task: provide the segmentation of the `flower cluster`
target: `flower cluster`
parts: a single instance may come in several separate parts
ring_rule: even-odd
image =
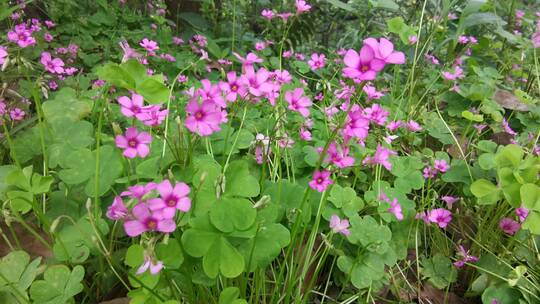
[[[127,191],[122,192],[120,196],[115,197],[114,201],[109,207],[106,214],[110,220],[124,220],[124,229],[127,235],[131,237],[135,237],[147,232],[151,232],[172,233],[176,228],[176,224],[174,219],[178,211],[183,212],[188,212],[191,208],[191,201],[188,196],[190,192],[189,186],[184,183],[177,183],[173,186],[169,180],[164,180],[158,184],[154,183],[149,183],[145,185],[140,185],[130,186]],[[123,197],[127,197],[134,206],[129,210],[123,201]]]

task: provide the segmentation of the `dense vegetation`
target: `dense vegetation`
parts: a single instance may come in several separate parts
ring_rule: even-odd
[[[532,0],[380,0],[194,1],[86,0],[0,1],[0,303],[168,303],[478,303],[493,304],[540,303],[540,2]]]

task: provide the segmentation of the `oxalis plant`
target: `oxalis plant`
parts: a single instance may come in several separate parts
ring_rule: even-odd
[[[537,49],[540,43],[540,8],[525,1],[312,1],[255,2],[233,1],[201,1],[192,12],[172,1],[32,1],[0,2],[0,67],[0,136],[0,185],[1,215],[0,234],[0,303],[220,303],[466,303],[507,304],[540,302],[540,145],[540,76]]]

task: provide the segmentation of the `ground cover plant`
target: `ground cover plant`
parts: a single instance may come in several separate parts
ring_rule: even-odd
[[[350,0],[104,1],[0,1],[0,303],[235,303],[540,303],[540,3],[530,0]]]

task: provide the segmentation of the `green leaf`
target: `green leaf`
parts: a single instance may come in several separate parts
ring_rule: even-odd
[[[467,110],[466,110],[462,112],[462,117],[468,120],[476,122],[482,122],[483,120],[483,115],[479,114],[475,114]]]
[[[536,185],[531,183],[527,183],[527,184],[522,185],[520,189],[520,193],[521,199],[524,205],[527,209],[532,210],[540,211],[540,187]]]
[[[281,249],[289,245],[290,241],[290,233],[283,225],[275,223],[274,223],[260,227],[258,232],[256,233],[256,237],[242,244],[239,248],[247,264],[248,271],[253,271],[257,268],[263,268],[269,265],[280,253]]]
[[[247,302],[246,301],[242,299],[238,299],[240,292],[238,288],[236,287],[227,287],[220,293],[219,300],[218,304],[247,304]]]
[[[46,269],[44,276],[44,280],[38,280],[33,283],[30,288],[30,294],[33,300],[38,303],[47,304],[58,304],[71,302],[74,296],[81,292],[84,286],[80,283],[84,276],[84,268],[81,266],[75,266],[71,272],[68,267],[61,265],[54,265]]]
[[[351,234],[348,238],[351,243],[356,244],[360,244],[365,247],[370,251],[377,252],[383,254],[388,248],[388,243],[393,235],[387,226],[380,225],[372,216],[364,216],[363,218],[356,216],[349,219],[351,226],[350,230]]]
[[[96,160],[97,150],[93,152],[87,149],[78,149],[68,155],[61,165],[66,169],[59,171],[59,175],[62,180],[68,184],[80,184],[86,182],[85,193],[93,198],[95,189],[96,167]],[[98,191],[98,195],[102,195],[106,193],[114,183],[116,179],[120,176],[123,170],[123,166],[121,158],[118,151],[114,148],[110,146],[101,146],[99,152]]]
[[[223,237],[218,237],[209,248],[209,250],[203,258],[203,269],[208,276],[214,278],[219,273],[228,278],[233,278],[241,274],[244,269],[244,260],[241,254]]]
[[[495,161],[495,154],[491,153],[484,153],[480,155],[478,159],[479,166],[484,170],[489,170],[495,168],[497,165]]]
[[[352,200],[359,199],[361,199],[356,196],[356,192],[352,188],[348,187],[341,187],[341,186],[337,184],[333,186],[329,196],[328,200],[332,202],[334,206],[338,207],[336,208],[341,208],[343,205]]]
[[[107,82],[112,85],[128,89],[135,90],[136,86],[135,80],[125,69],[121,68],[118,64],[113,63],[109,63],[102,66],[98,67],[96,73],[99,79],[103,80]]]
[[[399,5],[395,2],[392,0],[370,0],[371,4],[376,8],[381,8],[390,10],[395,11],[399,10]]]
[[[226,185],[225,188],[225,195],[239,196],[244,197],[254,197],[259,195],[260,189],[258,180],[254,176],[250,174],[249,169],[248,163],[246,161],[238,160],[230,163],[225,174]]]
[[[209,212],[211,222],[216,228],[223,232],[229,233],[235,230],[245,230],[252,226],[256,217],[256,211],[248,200],[239,198],[227,198],[223,197],[216,202],[214,207]]]
[[[487,288],[483,293],[481,298],[483,304],[491,304],[495,302],[499,304],[513,304],[517,303],[517,299],[521,299],[521,294],[518,290],[511,288],[504,284],[500,284],[498,285],[493,285]]]
[[[523,149],[517,145],[512,144],[504,147],[495,155],[495,160],[499,167],[505,167],[518,166],[521,161],[523,157],[524,153]]]
[[[178,269],[182,264],[184,260],[183,253],[178,240],[173,238],[170,238],[167,243],[159,243],[156,247],[156,255],[158,260],[163,261],[165,268],[170,269]]]
[[[428,278],[430,283],[432,283],[436,287],[440,289],[444,289],[450,284],[457,280],[457,272],[455,268],[454,268],[450,259],[440,254],[436,254],[436,255],[429,259],[423,261],[422,265],[423,267],[422,271],[422,275]]]
[[[66,118],[60,118],[52,123],[52,142],[48,149],[49,163],[49,168],[56,168],[64,159],[68,155],[72,152],[78,149],[87,147],[94,142],[93,124],[87,121],[82,121],[74,122]]]
[[[481,13],[474,13],[467,16],[463,21],[463,26],[466,28],[478,25],[487,24],[503,25],[507,23],[506,22],[500,18],[500,17],[493,13],[487,12],[483,12]]]
[[[356,11],[350,4],[342,2],[343,1],[337,0],[324,0],[327,2],[332,5],[336,7],[352,13],[355,13]]]
[[[169,91],[167,87],[161,82],[155,79],[151,78],[147,78],[139,84],[136,88],[137,93],[143,96],[146,101],[153,104],[166,103],[169,97]]]
[[[485,152],[493,153],[495,152],[497,148],[497,144],[494,142],[490,140],[480,140],[477,144],[478,149]]]
[[[480,198],[490,194],[494,192],[495,191],[499,191],[499,190],[494,184],[487,180],[483,179],[480,179],[476,181],[471,185],[471,191],[476,197]]]
[[[47,121],[51,123],[61,120],[78,121],[89,114],[91,110],[93,102],[91,99],[84,97],[78,97],[76,92],[70,88],[63,88],[55,94],[52,98],[42,104],[42,106],[44,115]]]
[[[127,249],[124,262],[127,265],[133,268],[134,268],[138,267],[142,265],[144,261],[144,249],[141,245],[137,244],[133,244]]]
[[[356,260],[348,256],[340,256],[337,261],[338,268],[348,276],[350,275],[350,280],[355,287],[360,289],[369,287],[375,281],[381,279],[384,275],[384,270],[385,264],[383,258],[379,255],[372,253],[368,253],[363,255],[358,256]]]
[[[1,259],[0,260],[0,290],[11,294],[18,302],[13,303],[28,302],[28,297],[26,291],[38,273],[38,268],[41,262],[41,257],[37,258],[30,263],[30,257],[25,251],[13,251]],[[20,295],[23,295],[24,299],[20,299]]]
[[[530,211],[526,219],[522,226],[523,229],[527,229],[528,230],[532,233],[536,235],[540,235],[540,213],[536,211]]]

